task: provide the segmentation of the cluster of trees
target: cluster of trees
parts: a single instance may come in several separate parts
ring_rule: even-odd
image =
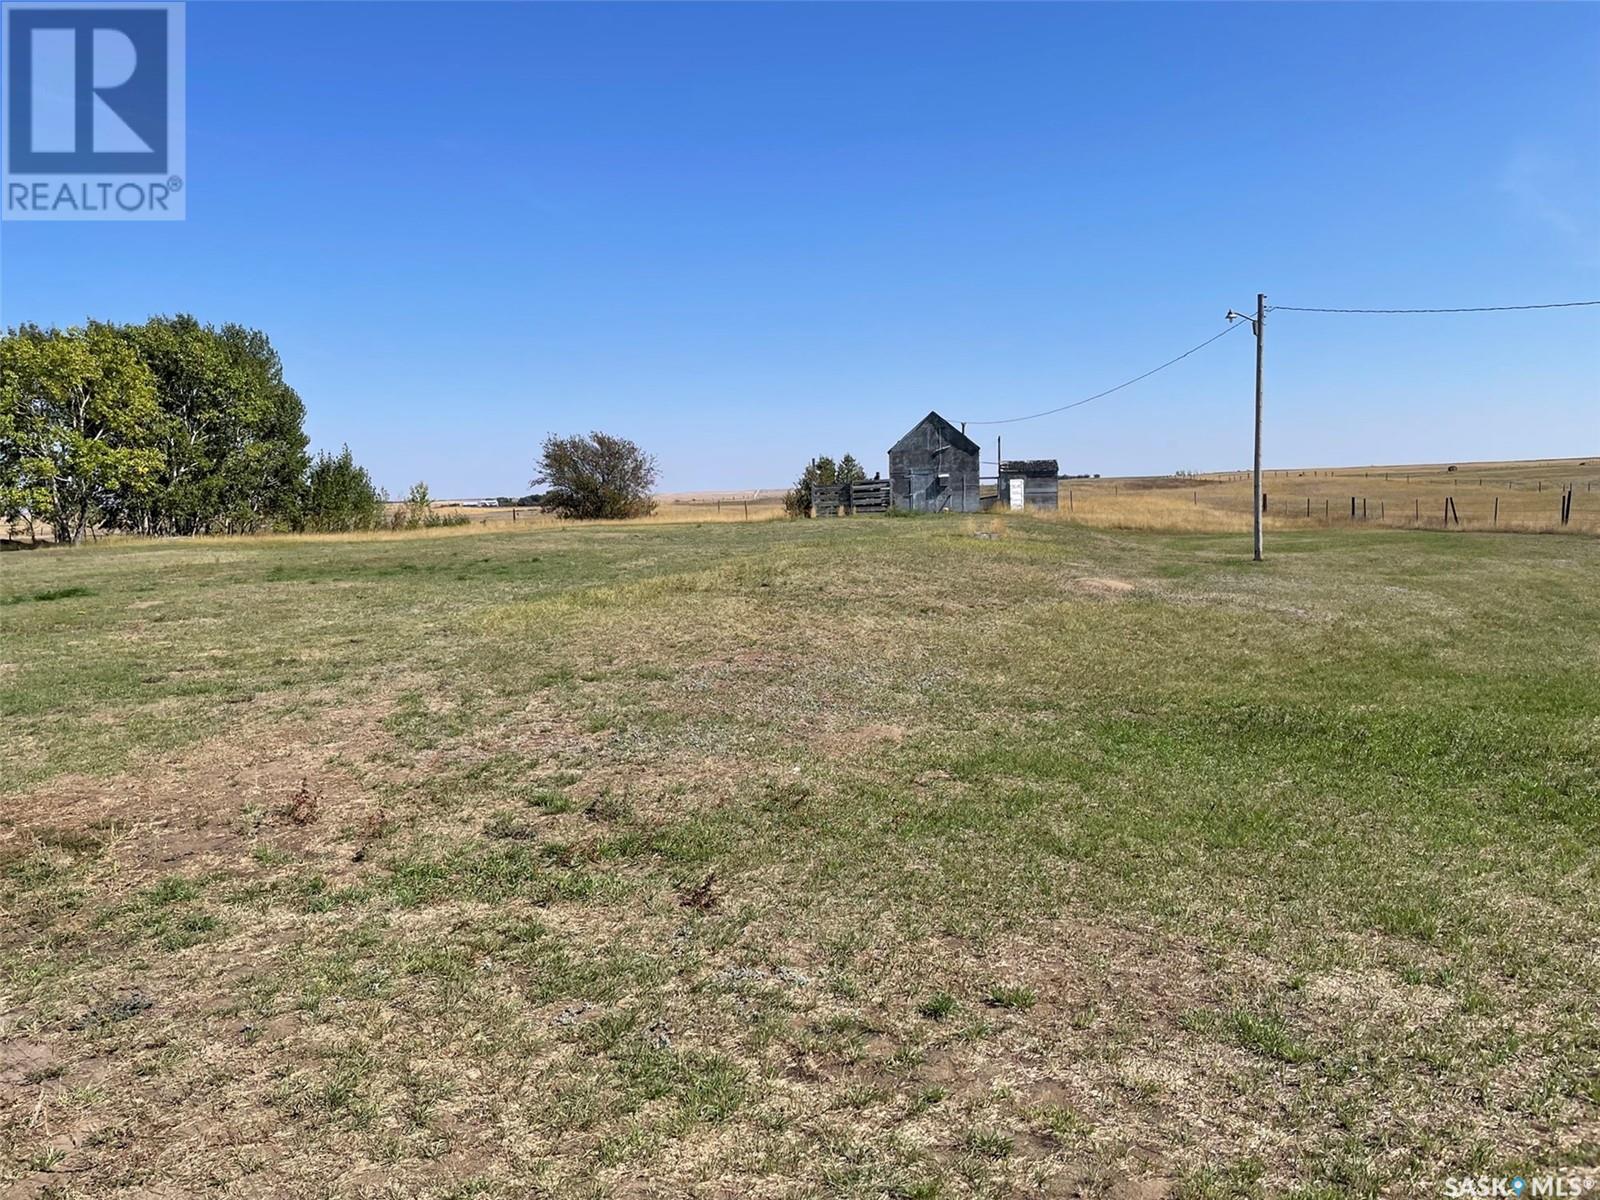
[[[59,542],[80,542],[89,532],[101,529],[164,536],[285,529],[339,532],[465,522],[433,513],[426,484],[418,483],[392,513],[386,496],[345,447],[338,453],[308,457],[304,403],[284,379],[280,358],[264,333],[231,324],[216,328],[183,314],[130,325],[94,322],[64,330],[25,324],[0,336],[0,518],[37,536],[42,525]]]
[[[863,482],[867,478],[865,470],[853,456],[847,453],[837,461],[826,455],[815,458],[809,462],[794,485],[785,496],[784,505],[786,513],[792,517],[810,516],[812,487]]]
[[[184,534],[301,526],[306,521],[308,460],[302,400],[284,380],[280,361],[265,334],[236,325],[206,326],[188,316],[154,318],[138,326],[95,322],[63,330],[24,325],[0,336],[0,514],[12,522],[47,525],[59,542],[78,542],[92,529],[107,528],[154,534]]]
[[[96,529],[168,536],[284,529],[334,532],[465,523],[433,512],[427,486],[419,482],[395,508],[346,448],[309,457],[302,400],[284,380],[280,358],[264,333],[232,324],[214,327],[181,314],[134,324],[95,322],[65,329],[22,325],[0,335],[0,518],[37,536],[43,527],[60,543],[78,543]],[[643,516],[653,512],[657,462],[631,441],[598,432],[586,436],[546,437],[534,485],[548,485],[544,494],[520,498],[570,518],[611,519]]]

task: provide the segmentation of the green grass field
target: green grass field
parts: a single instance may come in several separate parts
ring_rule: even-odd
[[[6,555],[0,562],[0,676],[6,746],[0,825],[0,1193],[6,1196],[871,1197],[1440,1195],[1445,1177],[1600,1165],[1600,541],[1581,536],[1344,531],[1276,534],[1261,565],[1240,537],[1100,531],[1058,520],[930,518],[535,530],[416,538],[199,541]]]

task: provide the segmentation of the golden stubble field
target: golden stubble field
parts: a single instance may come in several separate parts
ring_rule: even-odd
[[[1449,529],[1600,534],[1600,454],[1580,458],[1494,462],[1268,470],[1264,477],[1268,530],[1405,528],[1443,529],[1447,497],[1454,502]],[[1061,481],[1061,518],[1106,527],[1207,531],[1248,530],[1251,522],[1251,480],[1248,471],[1196,475]],[[1560,525],[1562,491],[1570,487],[1574,494],[1568,526]]]
[[[1600,534],[1600,452],[1593,456],[1542,460],[1276,469],[1266,471],[1267,529],[1279,531],[1318,528],[1348,530],[1444,528],[1446,498],[1454,500],[1449,529]],[[1058,519],[1109,528],[1220,532],[1250,529],[1251,483],[1248,471],[1183,475],[1061,480]],[[767,521],[783,517],[782,488],[662,494],[650,523]],[[439,508],[439,512],[465,514],[477,529],[553,521],[536,510]],[[1561,496],[1569,486],[1575,492],[1568,526],[1560,525]]]

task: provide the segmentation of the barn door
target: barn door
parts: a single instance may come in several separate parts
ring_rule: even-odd
[[[932,470],[914,470],[910,471],[911,507],[914,511],[930,511],[933,507],[933,500],[936,487],[936,477]]]

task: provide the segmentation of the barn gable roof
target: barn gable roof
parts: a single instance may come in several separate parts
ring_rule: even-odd
[[[902,448],[923,426],[933,425],[952,446],[966,453],[976,455],[979,451],[979,445],[935,411],[931,412],[909,430],[891,449],[891,453]]]

